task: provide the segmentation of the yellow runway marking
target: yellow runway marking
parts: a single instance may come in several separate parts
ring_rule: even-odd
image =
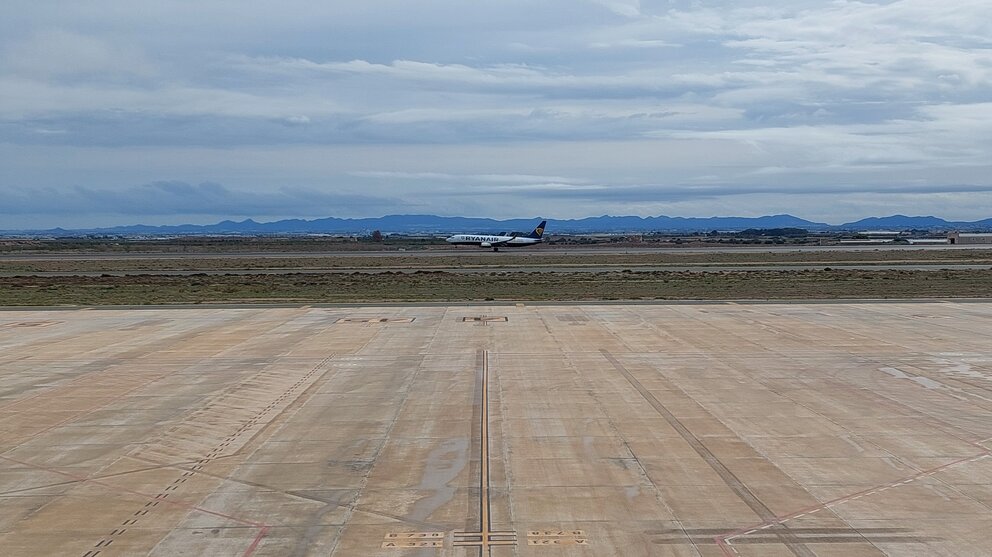
[[[482,360],[481,424],[480,431],[481,446],[480,465],[480,532],[466,532],[460,531],[454,532],[453,546],[479,546],[483,555],[491,555],[490,546],[497,546],[516,545],[516,533],[512,531],[492,531],[490,505],[489,437],[489,417],[488,394],[489,372],[489,356],[488,351],[482,351]]]

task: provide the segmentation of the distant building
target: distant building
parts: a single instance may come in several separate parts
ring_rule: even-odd
[[[950,232],[948,236],[949,243],[954,244],[992,244],[992,233],[970,233]]]
[[[843,239],[839,240],[839,244],[863,245],[868,244],[890,244],[894,243],[894,239],[890,238],[861,238],[859,239]]]
[[[865,231],[858,232],[858,235],[863,236],[870,238],[895,238],[905,234],[904,232],[891,230],[871,230]]]

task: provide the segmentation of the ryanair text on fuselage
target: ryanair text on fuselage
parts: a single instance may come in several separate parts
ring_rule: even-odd
[[[542,221],[529,235],[503,233],[496,235],[487,235],[457,234],[445,239],[449,244],[456,245],[473,245],[485,248],[491,248],[495,251],[498,251],[500,247],[518,247],[534,245],[542,242],[546,221]]]

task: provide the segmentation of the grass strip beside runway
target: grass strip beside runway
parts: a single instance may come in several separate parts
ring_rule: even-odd
[[[509,272],[465,274],[444,272],[319,274],[252,275],[7,277],[0,279],[0,305],[17,306],[198,303],[217,302],[342,302],[529,300],[758,299],[905,298],[992,297],[992,270],[951,270],[929,271],[886,270],[800,270],[792,271],[647,272],[627,271],[590,273]]]

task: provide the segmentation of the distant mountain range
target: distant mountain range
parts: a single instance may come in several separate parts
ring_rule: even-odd
[[[46,230],[7,231],[3,234],[25,234],[51,236],[96,235],[247,235],[270,234],[362,234],[377,230],[384,233],[437,234],[463,232],[530,231],[539,218],[503,220],[461,217],[443,217],[431,215],[390,215],[376,218],[344,219],[332,217],[312,220],[292,219],[263,223],[249,219],[237,222],[229,220],[210,225],[149,226],[139,225],[104,228],[67,230],[59,228]],[[954,222],[931,216],[905,216],[873,217],[839,225],[814,222],[786,214],[755,217],[719,217],[699,218],[671,217],[603,216],[564,220],[548,220],[548,230],[552,233],[685,232],[708,231],[739,231],[748,229],[801,228],[813,231],[858,231],[919,229],[930,230],[992,230],[992,218],[971,222]]]

